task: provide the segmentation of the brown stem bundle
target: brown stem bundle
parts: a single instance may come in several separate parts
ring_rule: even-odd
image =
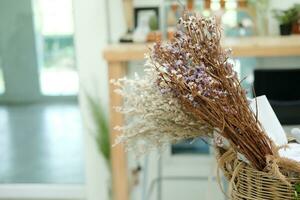
[[[174,40],[165,44],[159,42],[154,45],[150,57],[153,64],[157,72],[157,83],[160,89],[171,94],[179,100],[185,109],[204,123],[213,128],[230,141],[231,144],[236,151],[244,155],[250,162],[252,166],[259,170],[263,170],[267,166],[266,157],[270,155],[275,155],[276,151],[271,140],[267,136],[248,105],[246,93],[242,88],[231,63],[228,59],[230,55],[230,51],[223,49],[220,44],[221,36],[221,31],[219,26],[214,19],[207,19],[193,13],[185,13],[183,17],[179,20],[178,30],[175,34]]]

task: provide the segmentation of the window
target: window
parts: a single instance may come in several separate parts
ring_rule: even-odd
[[[38,20],[43,53],[42,54],[42,58],[40,72],[40,82],[42,95],[76,95],[78,91],[78,77],[76,69],[74,42],[74,34],[72,6],[72,0],[38,0],[37,11],[38,9]]]

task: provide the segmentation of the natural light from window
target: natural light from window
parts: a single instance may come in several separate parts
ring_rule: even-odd
[[[3,94],[5,91],[5,86],[3,73],[2,66],[2,59],[0,56],[0,94]]]
[[[54,96],[65,95],[76,95],[78,91],[78,76],[76,68],[74,45],[73,34],[74,36],[72,0],[38,0],[37,10],[39,27],[43,50],[42,57],[43,57],[40,72],[40,79],[41,91],[43,95],[50,95]]]
[[[0,94],[3,94],[5,91],[5,86],[4,82],[2,69],[0,65]]]

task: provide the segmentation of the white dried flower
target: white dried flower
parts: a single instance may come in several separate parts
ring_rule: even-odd
[[[133,80],[124,78],[112,82],[120,88],[115,91],[124,97],[124,106],[115,109],[125,115],[127,123],[122,127],[117,127],[117,129],[123,131],[122,135],[118,139],[115,143],[124,143],[127,150],[132,150],[139,155],[153,149],[162,148],[171,143],[173,143],[184,139],[210,135],[212,131],[209,127],[205,126],[201,121],[195,119],[192,114],[184,110],[176,98],[175,98],[168,92],[160,91],[155,80],[157,80],[157,75],[152,66],[152,67],[146,69],[146,75],[142,78],[136,76]]]

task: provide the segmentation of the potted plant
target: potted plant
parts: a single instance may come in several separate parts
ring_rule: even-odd
[[[300,4],[295,4],[294,7],[297,11],[298,15],[297,19],[296,20],[293,25],[292,32],[294,34],[300,34]]]
[[[292,26],[294,22],[298,19],[298,12],[296,8],[294,7],[286,10],[273,10],[274,17],[277,19],[280,25],[280,34],[283,35],[290,35],[292,31]]]
[[[91,127],[86,124],[86,126],[88,129],[88,133],[90,133],[93,138],[94,138],[98,148],[99,153],[103,156],[109,175],[107,178],[107,189],[108,199],[111,200],[113,199],[112,188],[112,182],[111,178],[112,173],[111,168],[111,150],[110,152],[111,147],[108,121],[106,117],[105,112],[101,105],[99,100],[96,99],[85,90],[83,90],[83,92],[87,102],[87,106],[89,113],[91,116],[92,122],[95,126]]]

